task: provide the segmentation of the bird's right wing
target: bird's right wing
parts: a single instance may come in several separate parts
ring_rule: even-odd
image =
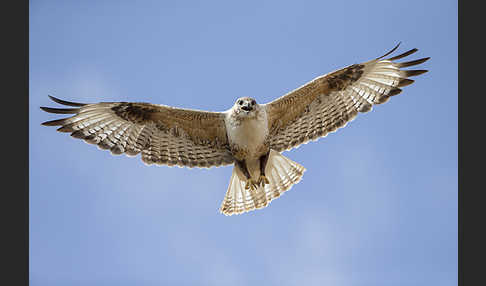
[[[229,149],[223,113],[174,108],[168,106],[145,103],[113,102],[104,102],[92,104],[75,103],[50,97],[54,102],[76,108],[57,108],[41,107],[43,111],[59,114],[75,114],[71,117],[46,122],[42,125],[51,126],[61,126],[57,131],[70,133],[73,137],[83,139],[88,143],[97,145],[102,149],[108,149],[114,154],[125,154],[132,156],[142,153],[142,160],[148,164],[158,164],[194,167],[208,167],[226,165],[233,163],[233,158]]]

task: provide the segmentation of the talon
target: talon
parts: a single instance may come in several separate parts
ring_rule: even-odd
[[[254,179],[250,179],[246,181],[245,188],[246,190],[250,189],[253,190],[257,190],[258,186],[261,184],[259,179],[259,181],[252,180]]]
[[[251,189],[253,190],[257,190],[258,186],[258,182],[253,180],[252,179],[250,183],[251,185]]]
[[[258,184],[259,184],[263,186],[265,186],[265,185],[270,183],[268,179],[267,180],[266,176],[262,175],[259,177]]]
[[[250,189],[250,183],[251,185],[250,180],[247,180],[245,185],[245,189],[247,190]]]

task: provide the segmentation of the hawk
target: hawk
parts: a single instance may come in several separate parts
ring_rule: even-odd
[[[60,108],[40,107],[44,111],[57,114],[74,114],[70,117],[44,122],[44,126],[59,126],[58,131],[71,133],[72,137],[81,139],[102,149],[108,149],[115,155],[124,153],[131,157],[141,153],[141,160],[149,165],[154,164],[173,166],[206,168],[234,164],[228,188],[219,211],[225,215],[238,214],[265,207],[301,180],[306,169],[301,165],[283,156],[282,152],[327,135],[344,126],[358,114],[370,111],[375,104],[382,104],[401,92],[400,88],[415,82],[407,77],[420,75],[428,70],[407,70],[401,69],[423,63],[430,57],[400,63],[395,61],[416,53],[416,48],[396,56],[387,58],[400,44],[381,57],[359,64],[354,64],[319,77],[269,103],[259,105],[253,97],[240,97],[229,110],[222,112],[213,112],[179,108],[147,103],[123,102],[105,102],[86,104],[66,101],[50,96],[54,102],[75,108]]]

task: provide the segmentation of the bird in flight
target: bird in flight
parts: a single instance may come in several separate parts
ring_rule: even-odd
[[[259,105],[253,97],[240,97],[228,111],[214,112],[177,108],[149,103],[127,102],[105,102],[86,104],[66,101],[50,96],[54,102],[75,108],[60,108],[40,107],[44,111],[57,114],[72,114],[71,117],[44,122],[44,126],[59,126],[58,131],[71,133],[72,137],[81,139],[102,149],[109,149],[112,154],[134,156],[140,153],[144,163],[173,166],[206,168],[234,164],[232,175],[219,211],[226,215],[239,214],[264,207],[301,180],[305,170],[303,166],[283,156],[281,152],[318,139],[344,126],[358,114],[370,111],[375,104],[382,104],[401,92],[401,88],[415,82],[408,77],[421,75],[428,70],[406,70],[402,68],[418,65],[427,61],[429,57],[400,63],[395,61],[416,53],[416,48],[393,57],[386,58],[398,48],[400,44],[381,57],[359,64],[354,64],[319,77],[269,103]]]

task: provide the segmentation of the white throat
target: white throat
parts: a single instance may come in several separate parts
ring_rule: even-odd
[[[245,149],[251,154],[256,154],[257,150],[264,142],[268,134],[268,123],[266,111],[264,107],[261,107],[257,116],[251,118],[247,118],[239,120],[233,113],[233,109],[228,111],[225,120],[228,137],[230,143],[235,145],[239,148]]]

